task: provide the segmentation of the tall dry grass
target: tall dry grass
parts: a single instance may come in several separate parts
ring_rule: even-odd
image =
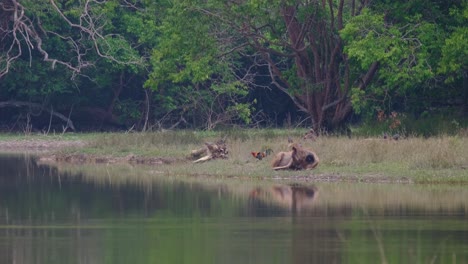
[[[305,130],[288,130],[282,129],[252,130],[238,129],[240,130],[218,131],[202,131],[184,130],[146,133],[99,133],[92,136],[86,149],[80,149],[83,151],[97,153],[111,153],[114,155],[124,155],[129,153],[154,156],[155,155],[170,156],[183,156],[189,154],[190,150],[202,147],[205,142],[215,142],[221,139],[225,139],[232,151],[231,156],[236,157],[236,153],[240,155],[249,151],[261,151],[278,145],[287,147],[287,137],[294,137],[299,138]]]
[[[305,147],[315,150],[319,156],[322,164],[328,164],[336,166],[356,166],[383,163],[399,163],[414,168],[447,168],[468,166],[468,137],[452,136],[444,136],[427,138],[413,137],[397,140],[388,140],[377,138],[354,138],[326,136],[318,137],[316,141],[302,139],[304,130],[287,131],[283,130],[238,130],[240,131],[219,132],[176,131],[151,133],[134,133],[130,134],[114,133],[97,135],[89,144],[87,148],[107,151],[114,154],[130,152],[167,155],[186,155],[190,150],[203,146],[203,142],[213,142],[222,138],[226,139],[230,152],[230,157],[235,161],[243,161],[250,156],[250,151],[262,151],[269,148],[276,152],[288,150],[288,138],[300,143]]]
[[[464,137],[450,136],[441,136],[443,137],[425,138],[409,138],[396,141],[373,138],[367,139],[352,139],[344,138],[324,137],[309,145],[315,145],[315,149],[320,155],[322,162],[339,166],[362,166],[370,164],[387,163],[396,163],[407,166],[414,169],[427,168],[435,169],[468,166],[468,138]]]

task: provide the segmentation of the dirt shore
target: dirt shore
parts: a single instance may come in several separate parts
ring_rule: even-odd
[[[85,146],[85,142],[78,140],[71,141],[63,140],[55,140],[33,139],[30,140],[23,139],[19,140],[0,141],[0,151],[9,152],[50,152],[69,147],[80,147]]]
[[[99,155],[85,154],[67,154],[63,155],[51,154],[44,154],[39,155],[38,162],[43,163],[59,163],[82,164],[90,163],[95,164],[103,164],[126,163],[134,164],[151,165],[171,164],[173,163],[185,160],[185,159],[170,158],[148,157],[140,157],[130,154],[124,157],[119,157]]]
[[[93,163],[97,164],[116,163],[146,164],[150,165],[167,164],[184,160],[186,159],[149,157],[140,157],[130,154],[124,157],[116,157],[109,155],[100,155],[77,153],[79,154],[57,154],[58,150],[70,147],[78,148],[86,145],[85,141],[45,140],[41,140],[36,139],[32,140],[18,140],[0,141],[0,152],[13,153],[24,152],[38,155],[38,162],[45,163],[56,163],[54,162],[77,164]]]

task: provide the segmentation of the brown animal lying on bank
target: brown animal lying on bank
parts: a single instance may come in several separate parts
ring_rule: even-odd
[[[319,164],[319,159],[316,153],[310,150],[304,149],[300,144],[294,143],[291,146],[291,151],[285,152],[279,152],[275,157],[272,163],[273,170],[289,169],[298,170],[306,169],[306,170],[315,168]]]

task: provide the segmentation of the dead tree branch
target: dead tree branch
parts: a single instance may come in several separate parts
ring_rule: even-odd
[[[129,49],[120,45],[113,45],[108,40],[113,40],[120,39],[124,42],[120,35],[112,34],[104,34],[104,27],[107,22],[100,14],[92,13],[93,7],[103,4],[104,1],[91,0],[87,0],[82,3],[80,7],[79,23],[73,23],[57,5],[55,0],[50,0],[50,5],[68,25],[79,32],[78,38],[70,35],[64,35],[57,31],[50,31],[42,23],[38,17],[29,17],[35,10],[27,10],[27,6],[22,4],[20,0],[5,0],[0,3],[0,38],[2,42],[0,46],[0,79],[10,71],[13,62],[23,56],[23,52],[27,49],[30,63],[30,65],[33,59],[33,50],[36,50],[41,56],[43,61],[51,63],[52,68],[61,65],[71,70],[75,74],[82,74],[83,69],[93,66],[95,62],[88,59],[89,51],[92,50],[100,57],[116,63],[128,65],[144,65],[143,58],[137,57],[126,60],[122,60],[112,54],[118,54],[118,49]],[[64,58],[54,58],[43,43],[48,34],[56,36],[62,40],[69,48],[69,55]]]
[[[52,115],[57,117],[62,120],[66,122],[67,126],[68,127],[70,127],[75,132],[75,128],[72,121],[69,117],[67,117],[62,114],[57,112],[52,109],[50,110],[46,108],[42,105],[37,103],[28,102],[16,101],[6,101],[4,102],[0,102],[0,108],[7,107],[26,107],[33,108],[46,111]]]

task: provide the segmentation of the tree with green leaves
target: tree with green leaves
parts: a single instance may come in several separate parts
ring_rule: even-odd
[[[240,122],[249,123],[251,112],[250,104],[242,100],[248,93],[246,84],[236,77],[235,66],[236,61],[225,55],[218,45],[216,35],[217,22],[199,12],[198,5],[193,5],[188,1],[170,1],[162,14],[162,19],[158,27],[158,40],[151,57],[152,71],[144,85],[152,91],[155,103],[159,108],[155,114],[161,124],[168,122],[174,124],[189,123],[196,127],[202,127],[206,129],[212,129],[219,125]]]
[[[445,1],[431,0],[400,1],[376,0],[274,0],[226,0],[193,1],[91,0],[8,0],[0,2],[0,108],[19,107],[24,110],[14,114],[10,121],[27,120],[36,115],[60,113],[64,121],[76,120],[79,124],[96,129],[105,128],[95,124],[108,124],[119,128],[144,130],[183,127],[212,129],[224,125],[250,124],[253,114],[263,111],[255,103],[260,89],[271,92],[277,101],[288,100],[287,106],[273,111],[304,113],[307,122],[318,131],[342,128],[354,113],[366,117],[375,117],[377,110],[405,112],[420,116],[435,109],[462,107],[465,114],[468,106],[466,38],[467,4],[460,0]],[[48,116],[40,122],[50,122]]]
[[[270,83],[253,82],[251,86],[273,87],[283,92],[293,101],[298,110],[308,115],[314,128],[335,129],[343,125],[351,113],[374,115],[376,110],[421,112],[435,104],[430,98],[436,96],[452,99],[460,92],[460,88],[448,89],[440,80],[446,77],[438,75],[443,43],[447,42],[445,57],[449,58],[448,46],[456,54],[463,54],[463,25],[451,18],[450,10],[461,10],[461,1],[363,1],[326,0],[306,1],[272,1],[253,0],[249,1],[211,1],[197,5],[199,12],[208,16],[220,24],[217,33],[213,33],[226,51],[242,54],[243,60],[251,63],[247,68],[255,68],[257,73],[268,72]],[[457,65],[465,65],[463,56],[457,56],[458,62],[451,60],[457,69],[451,72],[461,76],[464,68]],[[460,25],[452,37],[459,40],[450,42],[444,32],[451,32],[450,25]],[[229,32],[230,37],[226,38],[223,32]],[[455,41],[459,47],[452,46]]]
[[[366,71],[371,64],[379,63],[379,70],[371,84],[365,89],[358,87],[353,87],[351,95],[354,111],[371,117],[378,111],[388,112],[392,111],[409,112],[419,115],[430,107],[448,105],[450,101],[460,93],[461,89],[456,87],[449,87],[442,82],[447,76],[439,75],[448,73],[463,76],[463,66],[466,70],[466,44],[466,27],[454,19],[453,12],[462,12],[461,1],[425,1],[420,0],[404,2],[398,1],[375,1],[365,9],[357,16],[351,18],[340,33],[345,42],[344,51],[354,66],[354,74],[359,74]],[[452,42],[452,38],[458,39]],[[448,79],[453,80],[453,76]],[[446,34],[453,31],[450,35]]]
[[[450,17],[453,18],[453,22],[448,25],[449,34],[446,39],[442,47],[442,56],[439,62],[438,73],[445,74],[447,75],[446,83],[455,83],[455,84],[462,87],[462,99],[463,97],[462,110],[462,114],[468,114],[468,25],[468,3],[464,2],[462,6],[459,8],[454,7],[450,9]]]
[[[88,87],[110,87],[112,83],[107,82],[111,78],[101,78],[109,75],[111,69],[118,75],[122,71],[135,73],[144,69],[145,60],[124,36],[126,32],[121,28],[117,28],[115,23],[119,18],[119,10],[134,8],[120,5],[118,1],[106,1],[102,2],[93,0],[79,1],[62,1],[50,0],[30,1],[8,0],[0,3],[0,36],[2,40],[0,47],[0,94],[3,107],[14,106],[30,106],[24,109],[28,118],[32,112],[38,116],[44,109],[52,113],[59,111],[66,112],[67,117],[73,113],[75,105],[79,105],[91,98],[84,98],[83,94]],[[94,89],[95,94],[101,94],[99,89]]]
[[[339,127],[351,113],[350,90],[353,85],[357,85],[363,88],[368,85],[378,68],[378,63],[371,64],[366,72],[358,76],[350,75],[350,65],[347,57],[343,52],[343,42],[338,32],[344,27],[344,21],[358,14],[367,5],[369,1],[297,1],[273,1],[252,0],[243,2],[235,1],[209,1],[204,5],[199,6],[200,12],[209,16],[223,26],[218,28],[232,33],[229,42],[230,48],[249,58],[251,65],[259,71],[267,71],[270,81],[265,86],[281,90],[293,101],[298,110],[307,114],[311,121],[312,126],[317,129],[325,128],[332,129]],[[219,30],[218,35],[224,36]],[[225,41],[223,37],[218,41]]]

